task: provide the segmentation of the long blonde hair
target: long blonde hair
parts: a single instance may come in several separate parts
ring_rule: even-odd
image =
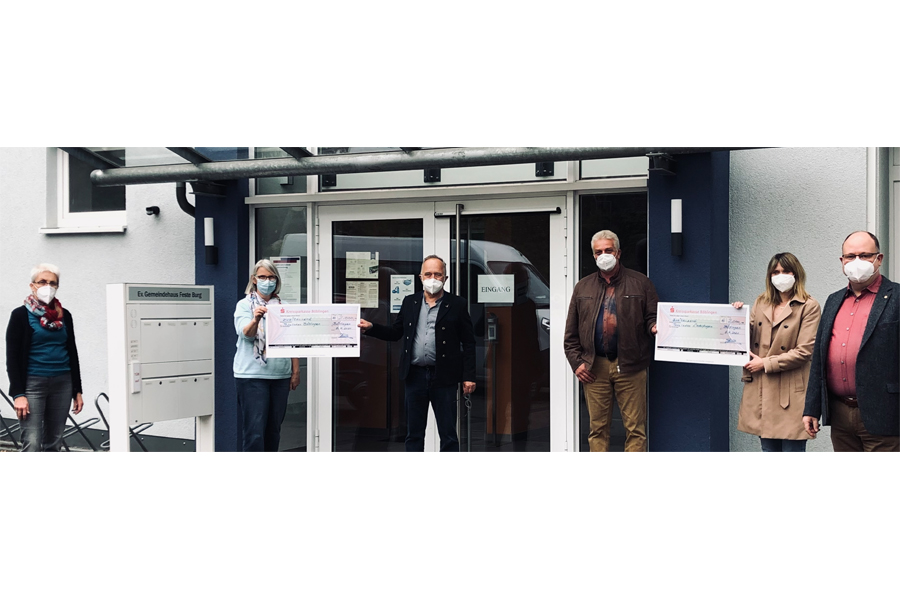
[[[776,253],[770,260],[766,271],[765,284],[765,292],[757,298],[773,306],[778,306],[781,302],[781,294],[771,281],[771,278],[775,270],[780,264],[784,271],[792,273],[795,279],[794,286],[792,290],[793,298],[800,301],[806,301],[810,297],[808,293],[805,289],[805,271],[797,257],[790,252]]]

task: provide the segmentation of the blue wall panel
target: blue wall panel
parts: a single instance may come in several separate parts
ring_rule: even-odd
[[[245,198],[248,194],[248,180],[225,182],[226,198],[196,196],[195,251],[195,268],[196,284],[215,285],[215,367],[216,371],[215,384],[215,451],[240,451],[240,425],[233,374],[233,360],[236,337],[232,318],[236,302],[241,298],[249,277],[249,208],[245,203]],[[203,217],[214,217],[215,242],[218,249],[218,265],[205,265],[204,226]]]
[[[728,303],[729,263],[728,250],[729,154],[725,152],[709,153],[677,156],[677,173],[673,176],[651,171],[649,185],[649,275],[656,287],[661,301],[678,302]],[[654,361],[650,368],[649,417],[650,451],[727,451],[729,447],[729,386],[728,367],[686,364]],[[670,201],[675,198],[683,199],[683,220],[684,248],[682,256],[672,256],[671,251]]]

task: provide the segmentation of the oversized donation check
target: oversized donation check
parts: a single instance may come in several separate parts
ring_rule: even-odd
[[[655,359],[665,361],[742,366],[749,361],[749,310],[747,306],[737,309],[727,304],[699,304],[658,302]]]
[[[277,357],[360,357],[360,330],[358,326],[360,318],[360,306],[356,304],[272,304],[267,314],[266,351],[268,356]]]

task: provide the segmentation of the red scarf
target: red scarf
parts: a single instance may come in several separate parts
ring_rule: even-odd
[[[63,316],[63,309],[58,299],[55,299],[48,305],[42,303],[32,295],[28,295],[25,300],[24,303],[28,310],[40,318],[40,323],[43,328],[50,330],[57,330],[62,329],[63,325],[62,314]]]

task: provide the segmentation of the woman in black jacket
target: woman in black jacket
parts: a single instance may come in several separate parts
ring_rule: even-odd
[[[59,284],[59,268],[50,264],[38,264],[31,272],[31,292],[22,305],[12,311],[6,334],[7,368],[10,385],[9,391],[14,400],[17,416],[22,424],[22,451],[60,451],[70,400],[74,414],[78,414],[83,406],[80,371],[72,316],[55,297]]]

